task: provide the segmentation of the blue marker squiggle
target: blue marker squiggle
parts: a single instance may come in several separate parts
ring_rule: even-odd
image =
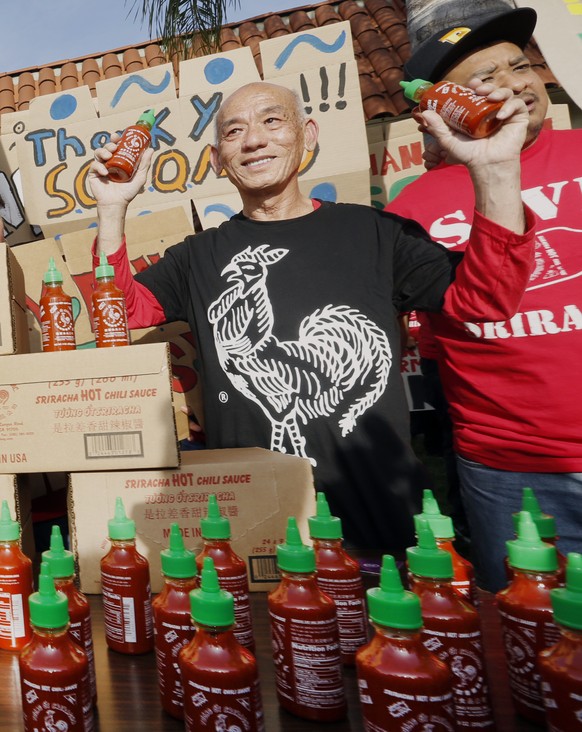
[[[228,220],[237,213],[229,206],[225,204],[209,204],[204,210],[205,216],[215,212],[224,215]]]
[[[330,44],[324,42],[318,37],[311,34],[303,34],[292,40],[276,59],[274,64],[277,69],[281,69],[288,60],[297,46],[303,43],[310,45],[318,51],[329,54],[337,51],[344,45],[346,38],[346,32],[342,31],[336,40]]]
[[[125,80],[123,82],[115,94],[111,103],[111,107],[114,108],[119,102],[129,87],[135,84],[143,91],[149,94],[158,94],[167,88],[171,79],[170,72],[166,71],[165,75],[160,83],[156,85],[139,75],[132,75]]]

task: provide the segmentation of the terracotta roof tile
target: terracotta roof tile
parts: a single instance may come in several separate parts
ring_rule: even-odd
[[[229,24],[221,29],[220,49],[227,52],[247,45],[251,50],[260,73],[262,73],[259,44],[262,40],[300,31],[305,31],[346,20],[350,22],[366,119],[382,116],[395,116],[409,111],[398,82],[402,79],[402,65],[410,55],[410,45],[407,32],[405,0],[323,0],[321,2],[279,13],[269,12],[240,23]],[[75,59],[68,59],[43,66],[19,70],[0,76],[0,114],[27,109],[31,98],[56,91],[70,90],[86,83],[94,96],[96,81],[167,63],[167,59],[156,40],[149,40],[139,45],[109,50]],[[526,52],[547,86],[559,86],[557,82],[534,41],[527,46]],[[178,59],[172,58],[178,88]],[[201,55],[201,48],[195,43],[191,56]]]

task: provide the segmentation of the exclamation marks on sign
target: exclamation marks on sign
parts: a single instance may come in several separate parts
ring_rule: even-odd
[[[328,71],[326,67],[320,67],[319,71],[321,86],[320,85],[322,102],[319,105],[319,112],[326,112],[330,110],[329,97],[329,82]],[[335,108],[339,110],[346,109],[347,103],[344,98],[346,79],[346,64],[342,63],[339,68],[338,93],[338,99],[335,103]],[[313,110],[308,87],[304,74],[300,74],[300,84],[303,100],[305,104],[305,110],[306,114],[310,114]]]

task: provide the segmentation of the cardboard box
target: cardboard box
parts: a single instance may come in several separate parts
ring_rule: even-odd
[[[26,310],[26,301],[24,279],[22,270],[10,248],[6,243],[0,241],[0,355],[4,355],[29,352],[28,330]]]
[[[137,469],[178,466],[179,460],[172,396],[168,346],[165,342],[145,345],[11,356],[0,360],[0,473],[65,472],[92,470]]]
[[[257,448],[240,449],[204,450],[183,453],[181,468],[171,471],[153,471],[71,474],[69,489],[69,524],[72,548],[76,554],[82,591],[90,594],[101,593],[100,560],[109,549],[107,522],[114,514],[116,497],[122,497],[127,515],[136,521],[137,549],[149,559],[152,591],[159,592],[163,585],[160,566],[160,551],[167,548],[170,524],[176,522],[180,525],[187,547],[198,553],[202,548],[200,519],[206,516],[208,495],[215,492],[222,512],[231,522],[233,550],[246,561],[251,591],[266,591],[276,586],[279,577],[276,565],[276,545],[284,541],[288,516],[296,516],[304,541],[308,541],[307,517],[315,513],[315,493],[309,460]]]

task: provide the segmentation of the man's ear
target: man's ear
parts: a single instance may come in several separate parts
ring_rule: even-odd
[[[223,169],[222,163],[221,163],[218,150],[215,146],[211,146],[210,155],[210,163],[213,170],[218,177]]]
[[[319,133],[319,127],[317,122],[313,118],[308,118],[305,123],[304,128],[305,149],[311,153],[316,147]]]

